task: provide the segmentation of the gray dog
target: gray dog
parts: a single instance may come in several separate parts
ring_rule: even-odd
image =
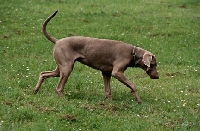
[[[153,79],[158,79],[159,77],[156,67],[157,65],[155,56],[151,53],[141,48],[137,47],[118,41],[113,40],[101,39],[86,37],[76,36],[64,38],[58,40],[49,35],[46,31],[46,27],[48,22],[55,16],[58,11],[56,11],[49,17],[45,21],[43,25],[43,32],[47,39],[48,39],[55,44],[54,49],[53,55],[57,65],[56,69],[52,71],[41,72],[37,85],[34,89],[34,93],[37,93],[44,79],[51,77],[60,77],[60,79],[56,89],[57,95],[63,96],[64,87],[66,83],[71,72],[72,72],[75,61],[78,61],[88,66],[101,71],[103,76],[106,98],[110,100],[112,99],[111,95],[110,84],[110,80],[111,76],[115,78],[130,88],[134,95],[136,101],[139,103],[141,102],[140,98],[138,95],[135,85],[124,76],[124,71],[129,67],[139,67],[146,71],[147,74]]]

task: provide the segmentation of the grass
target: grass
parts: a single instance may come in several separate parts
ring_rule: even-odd
[[[146,0],[138,1],[106,0],[96,1],[86,0],[82,1],[64,0],[45,0],[25,1],[21,0],[13,1],[5,1],[1,0],[0,9],[0,82],[0,130],[5,131],[22,131],[29,130],[36,131],[53,130],[57,131],[72,130],[145,130],[189,130],[196,131],[200,130],[200,81],[200,62],[199,58],[200,54],[200,13],[200,2],[197,0]],[[37,95],[32,94],[32,90],[37,82],[38,76],[41,71],[52,70],[56,67],[52,55],[53,45],[43,35],[41,31],[41,27],[44,20],[57,9],[59,10],[58,14],[49,24],[47,28],[48,32],[54,37],[59,38],[74,35],[86,36],[119,40],[141,47],[150,51],[155,54],[158,62],[158,69],[160,76],[160,80],[151,80],[141,69],[129,68],[124,74],[136,85],[143,103],[140,105],[133,101],[133,97],[125,86],[113,78],[111,83],[112,89],[113,101],[105,101],[102,77],[100,72],[85,66],[79,63],[76,63],[73,71],[66,85],[64,98],[59,98],[55,92],[55,88],[59,78],[51,78],[46,80]]]

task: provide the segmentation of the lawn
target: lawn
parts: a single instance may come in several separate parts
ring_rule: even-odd
[[[77,131],[83,130],[122,131],[160,131],[165,130],[184,131],[188,130],[195,131],[200,131],[200,58],[200,0],[135,0],[66,0],[15,0],[0,0],[0,82],[0,131]],[[59,11],[47,26],[47,30],[50,34],[58,39],[69,36],[85,36],[117,40],[125,42],[145,49],[152,52],[157,58],[160,79],[156,80],[152,80],[146,75],[144,71],[138,68],[128,68],[124,74],[137,86],[139,95],[143,102],[139,104],[133,100],[133,96],[128,88],[112,77],[111,82],[113,100],[109,101],[105,100],[103,83],[101,72],[88,67],[77,62],[71,75],[65,87],[64,98],[60,98],[55,92],[55,88],[58,82],[59,78],[48,78],[43,84],[37,95],[33,94],[32,91],[36,84],[41,71],[52,70],[56,67],[52,54],[54,45],[44,37],[41,30],[42,24],[47,17],[52,14],[55,10]]]

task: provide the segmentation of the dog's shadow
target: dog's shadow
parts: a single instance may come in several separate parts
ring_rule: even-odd
[[[93,101],[102,101],[106,100],[108,101],[105,96],[104,91],[93,91],[95,90],[89,91],[84,91],[79,90],[75,91],[71,91],[63,93],[65,94],[66,99],[73,99]],[[114,91],[113,89],[112,94],[112,101],[120,102],[123,101],[135,101],[134,98],[134,96],[129,90],[120,92],[121,91]]]

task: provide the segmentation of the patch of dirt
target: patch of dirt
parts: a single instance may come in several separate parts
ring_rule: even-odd
[[[11,107],[12,105],[13,107],[13,102],[9,101],[2,101],[3,106],[4,105],[7,105]]]
[[[179,72],[174,72],[172,73],[166,73],[167,76],[172,77],[177,76],[182,74]]]
[[[55,109],[48,109],[47,107],[43,108],[45,107],[38,107],[38,111],[45,113],[48,112],[48,113],[51,112],[59,112]]]
[[[98,107],[92,106],[84,106],[84,108],[89,110],[92,111],[96,109]]]
[[[186,5],[184,4],[178,7],[182,8],[186,8]]]
[[[170,37],[172,35],[168,33],[154,33],[149,35],[151,36],[149,37],[155,37],[162,36],[166,36]]]
[[[120,109],[121,108],[115,105],[111,105],[113,104],[106,105],[105,103],[101,102],[99,104],[102,108],[103,109],[107,111],[114,112],[118,112]]]
[[[76,121],[76,116],[74,115],[67,114],[63,116],[59,119],[62,121],[64,120],[69,121]]]

